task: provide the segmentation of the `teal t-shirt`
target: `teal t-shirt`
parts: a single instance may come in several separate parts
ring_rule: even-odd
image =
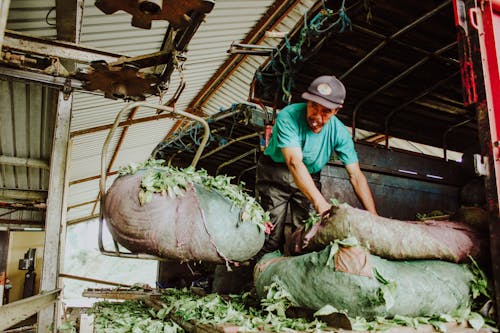
[[[359,162],[350,133],[340,120],[334,116],[330,118],[329,122],[322,128],[321,132],[317,133],[312,132],[307,123],[306,116],[307,103],[299,103],[289,105],[281,110],[277,117],[269,144],[264,153],[269,156],[277,163],[284,163],[285,161],[281,149],[285,147],[301,147],[303,155],[303,161],[310,173],[315,173],[320,171],[327,163],[334,152],[345,165]]]

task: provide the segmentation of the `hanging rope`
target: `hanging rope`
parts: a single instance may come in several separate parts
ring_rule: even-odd
[[[290,104],[292,96],[291,92],[294,85],[294,73],[293,68],[297,67],[296,65],[304,60],[304,46],[309,47],[313,38],[317,38],[331,31],[338,26],[338,32],[342,33],[348,29],[352,31],[352,23],[346,12],[345,0],[343,0],[339,10],[336,12],[326,6],[325,0],[322,0],[322,8],[319,13],[314,16],[309,23],[307,20],[307,13],[304,14],[303,25],[300,31],[298,39],[295,44],[292,44],[289,38],[285,35],[284,42],[284,46],[277,49],[270,62],[269,66],[277,77],[281,77],[279,83],[282,93],[282,99],[286,104]],[[273,90],[273,82],[265,81],[261,72],[256,74],[257,81],[262,85],[264,90]],[[336,15],[337,19],[331,22]]]

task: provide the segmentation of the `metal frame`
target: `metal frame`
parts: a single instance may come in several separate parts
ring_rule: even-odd
[[[204,132],[203,137],[191,164],[191,167],[195,167],[209,138],[210,130],[208,123],[202,118],[186,112],[177,110],[175,108],[163,105],[157,105],[144,102],[137,102],[129,104],[119,111],[111,128],[104,142],[101,157],[101,176],[99,185],[100,207],[98,244],[101,253],[105,255],[119,257],[141,259],[166,260],[164,258],[140,253],[122,252],[119,248],[118,243],[114,240],[115,249],[114,251],[106,250],[103,243],[104,207],[105,194],[108,170],[107,161],[107,152],[114,133],[120,122],[122,114],[131,109],[135,109],[141,107],[145,107],[176,114],[201,123],[204,128]]]
[[[488,207],[490,214],[489,228],[490,232],[490,244],[492,271],[494,279],[496,308],[500,308],[500,263],[498,259],[500,255],[500,201],[500,139],[499,135],[500,127],[500,96],[497,91],[500,84],[500,51],[498,42],[500,38],[498,34],[500,25],[500,2],[496,0],[481,2],[480,7],[473,7],[468,12],[468,20],[472,27],[477,30],[479,38],[480,58],[481,63],[479,67],[482,68],[484,83],[484,100],[477,106],[478,112],[479,124],[483,126],[484,130],[481,142],[482,146],[482,153],[487,155],[488,172],[485,179]],[[500,312],[497,311],[497,324],[500,320]],[[454,7],[458,6],[454,0]]]

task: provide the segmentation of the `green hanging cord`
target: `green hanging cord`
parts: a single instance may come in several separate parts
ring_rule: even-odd
[[[341,32],[345,31],[346,27],[348,27],[352,30],[352,26],[351,21],[346,12],[345,4],[345,0],[343,0],[339,12],[339,18],[327,27],[321,30],[321,26],[325,23],[327,19],[333,16],[333,11],[330,9],[326,9],[326,15],[323,15],[322,20],[316,27],[315,30],[318,33],[323,33],[328,31],[340,23],[342,25],[340,29],[339,28],[339,32]]]

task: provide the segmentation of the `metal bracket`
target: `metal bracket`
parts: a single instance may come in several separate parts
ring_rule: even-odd
[[[97,0],[94,5],[107,15],[112,14],[119,10],[122,10],[132,15],[132,26],[145,29],[150,29],[152,20],[167,20],[175,29],[184,29],[191,23],[191,19],[187,13],[193,12],[208,13],[214,8],[214,1],[210,0],[186,0],[182,1],[174,0]]]
[[[62,89],[63,95],[64,100],[68,100],[72,93],[73,89],[71,84],[71,80],[70,78],[66,78]]]
[[[473,157],[474,164],[474,168],[476,175],[481,176],[488,176],[489,172],[488,161],[488,157],[486,156],[482,156],[479,154],[474,154]]]

